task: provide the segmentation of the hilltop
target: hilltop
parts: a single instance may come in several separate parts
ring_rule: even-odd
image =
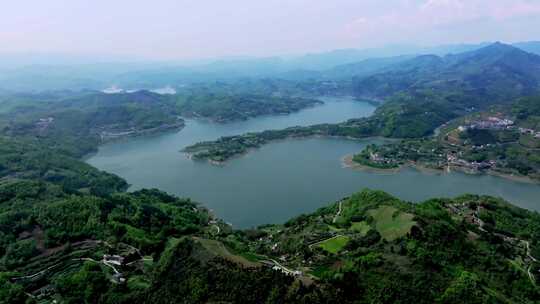
[[[460,107],[485,106],[488,99],[492,103],[508,100],[519,96],[530,95],[539,91],[540,71],[540,56],[526,52],[518,48],[500,43],[495,43],[477,50],[441,57],[434,55],[420,56],[410,60],[391,66],[381,73],[355,79],[355,90],[358,95],[373,94],[381,98],[388,97],[400,92],[421,92],[426,90],[435,91],[440,95],[447,94],[463,94],[473,99],[468,101],[462,100],[453,100],[462,103]]]

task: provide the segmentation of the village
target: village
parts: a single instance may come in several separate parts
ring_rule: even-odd
[[[474,121],[470,123],[465,125],[461,125],[457,128],[459,132],[462,132],[473,129],[496,130],[517,130],[521,134],[528,134],[533,136],[536,138],[540,138],[540,132],[529,128],[525,128],[516,126],[513,120],[506,118],[501,118],[494,116],[490,116],[485,119]]]
[[[381,169],[391,169],[403,165],[418,166],[448,171],[455,169],[471,173],[485,172],[495,170],[505,174],[523,173],[509,164],[508,158],[505,151],[509,147],[513,147],[525,153],[540,146],[540,131],[519,126],[509,118],[493,116],[488,116],[481,118],[474,119],[453,127],[449,123],[441,126],[431,140],[404,140],[396,144],[392,144],[366,147],[361,153],[354,156],[353,160],[363,165]],[[442,134],[438,134],[442,129],[446,131]]]

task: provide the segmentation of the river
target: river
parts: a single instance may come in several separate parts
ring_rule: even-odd
[[[245,121],[223,124],[219,124],[197,120],[187,120],[185,128],[178,132],[128,139],[103,145],[87,162],[96,167],[123,177],[132,185],[130,190],[145,188],[157,188],[184,197],[189,197],[214,211],[216,215],[238,228],[245,228],[267,223],[279,223],[299,214],[311,212],[320,207],[364,188],[384,190],[405,200],[419,201],[434,197],[450,197],[465,193],[487,194],[502,197],[521,207],[540,211],[540,186],[486,175],[479,176],[460,173],[428,173],[409,168],[394,174],[358,171],[342,167],[341,159],[344,155],[358,152],[366,145],[380,140],[373,139],[357,140],[322,138],[293,139],[274,142],[241,157],[233,159],[222,166],[215,166],[208,163],[190,161],[180,150],[184,147],[203,140],[211,140],[224,136],[301,125],[340,122],[350,118],[370,116],[375,108],[368,103],[355,101],[350,98],[323,98],[325,104],[288,115],[259,117]]]

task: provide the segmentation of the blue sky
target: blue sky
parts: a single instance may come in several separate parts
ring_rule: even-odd
[[[0,30],[1,52],[53,52],[79,54],[105,54],[157,59],[186,59],[244,55],[259,56],[313,52],[343,48],[365,48],[396,44],[431,45],[453,43],[469,43],[499,40],[509,42],[532,40],[540,40],[540,0],[263,0],[85,0],[18,0],[3,2],[0,13]]]

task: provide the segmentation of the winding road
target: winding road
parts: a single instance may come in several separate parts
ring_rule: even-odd
[[[531,254],[530,246],[530,242],[528,241],[524,241],[526,245],[527,251],[527,256],[534,262],[538,262],[538,260],[534,257]],[[527,268],[527,272],[531,281],[534,283],[532,284],[536,283],[536,281],[535,276],[531,273],[532,265],[531,265]]]
[[[332,223],[335,223],[336,222],[338,217],[341,215],[342,209],[342,202],[344,201],[340,201],[338,204],[338,211],[334,217]]]

